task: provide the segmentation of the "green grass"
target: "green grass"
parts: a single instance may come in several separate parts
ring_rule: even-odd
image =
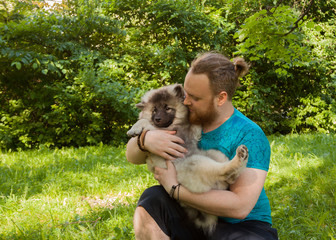
[[[291,135],[283,137],[270,137],[272,152],[271,166],[265,188],[268,193],[271,203],[274,226],[279,230],[279,234],[282,239],[336,239],[336,197],[335,193],[336,187],[336,135],[326,135],[308,134],[306,135]]]
[[[7,153],[0,153],[0,239],[134,239],[132,224],[132,217],[137,200],[144,189],[156,183],[151,174],[147,171],[145,166],[137,166],[130,164],[125,160],[124,147],[117,148],[102,145],[94,147],[55,149],[55,150],[45,149]],[[272,160],[267,182],[265,187],[271,202],[274,226],[278,229],[280,239],[336,239],[335,177],[336,173],[336,135],[329,135],[309,134],[305,135],[273,136],[269,138],[272,148]]]
[[[139,196],[144,189],[155,182],[144,166],[135,166],[126,162],[124,154],[124,148],[115,148],[107,146],[96,146],[98,147],[73,148],[50,150],[46,149],[0,154],[0,239],[133,239],[132,217],[136,202]]]

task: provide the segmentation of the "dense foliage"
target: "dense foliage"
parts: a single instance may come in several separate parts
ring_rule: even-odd
[[[0,0],[0,148],[23,148],[41,145],[54,146],[80,146],[102,142],[118,144],[126,139],[125,130],[136,120],[137,114],[134,105],[146,90],[166,84],[183,81],[190,62],[200,52],[214,50],[225,53],[228,57],[243,56],[251,65],[250,73],[242,80],[242,86],[234,97],[235,106],[261,126],[267,134],[274,133],[304,132],[314,130],[328,132],[336,130],[336,57],[335,0],[317,1],[219,0],[200,1],[178,0],[145,1],[141,0],[67,0],[50,8],[43,1],[13,0]]]

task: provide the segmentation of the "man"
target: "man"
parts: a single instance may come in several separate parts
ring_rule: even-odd
[[[268,199],[263,188],[269,166],[270,156],[270,148],[268,140],[262,130],[254,123],[235,108],[232,103],[232,97],[239,83],[239,79],[247,72],[248,66],[243,59],[236,59],[232,62],[221,54],[213,53],[205,53],[194,60],[185,78],[184,86],[186,97],[183,103],[190,109],[190,123],[201,124],[203,132],[198,146],[204,150],[213,149],[220,150],[231,159],[234,157],[236,148],[242,144],[246,145],[249,151],[249,156],[247,167],[241,174],[237,181],[231,185],[229,190],[212,190],[206,193],[196,194],[181,186],[178,193],[180,202],[205,212],[220,216],[216,229],[212,236],[208,236],[190,222],[176,200],[177,196],[174,192],[173,200],[169,195],[173,186],[178,184],[174,166],[171,161],[177,157],[182,157],[187,150],[181,146],[183,140],[174,135],[173,131],[156,130],[147,132],[143,145],[146,150],[167,159],[167,169],[156,168],[154,176],[162,186],[155,186],[146,190],[141,197],[136,208],[134,218],[134,226],[136,239],[224,239],[239,239],[243,240],[252,239],[278,239],[276,230],[272,226],[271,212]],[[146,153],[138,148],[136,138],[131,138],[127,146],[126,156],[129,162],[136,164],[145,164]]]

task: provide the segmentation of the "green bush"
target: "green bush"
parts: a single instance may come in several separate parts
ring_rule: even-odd
[[[72,9],[49,13],[37,7],[16,19],[0,23],[1,39],[1,68],[0,89],[1,111],[0,138],[1,148],[18,148],[33,147],[40,144],[51,146],[78,146],[102,142],[109,143],[119,143],[125,139],[124,132],[128,124],[136,118],[136,113],[132,105],[135,90],[127,84],[126,72],[120,71],[124,68],[114,68],[123,60],[116,58],[113,63],[110,59],[116,52],[112,45],[125,38],[125,33],[121,29],[118,21],[100,15],[87,6],[79,9],[76,13]],[[20,13],[20,9],[31,5],[26,2],[21,2],[26,4],[17,9],[15,7],[8,15],[14,15],[13,11]]]
[[[335,0],[329,0],[322,3],[286,2],[272,3],[265,1],[246,0],[241,2],[170,0],[148,1],[130,0],[102,1],[69,0],[48,10],[43,2],[0,0],[0,149],[34,148],[39,145],[56,146],[79,146],[103,143],[118,144],[127,140],[125,132],[136,120],[137,112],[134,106],[144,92],[150,89],[177,82],[182,83],[190,63],[199,52],[215,50],[225,53],[228,57],[243,56],[251,65],[250,73],[241,81],[242,85],[234,99],[235,106],[262,127],[267,134],[276,133],[303,132],[315,130],[326,132],[335,131],[335,87],[336,83],[335,66],[335,23],[334,12],[330,10]]]

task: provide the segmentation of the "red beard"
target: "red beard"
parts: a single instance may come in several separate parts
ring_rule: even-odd
[[[217,118],[218,114],[214,107],[212,101],[209,105],[209,106],[205,112],[190,111],[189,114],[189,121],[191,124],[202,125],[210,124],[211,123]]]

